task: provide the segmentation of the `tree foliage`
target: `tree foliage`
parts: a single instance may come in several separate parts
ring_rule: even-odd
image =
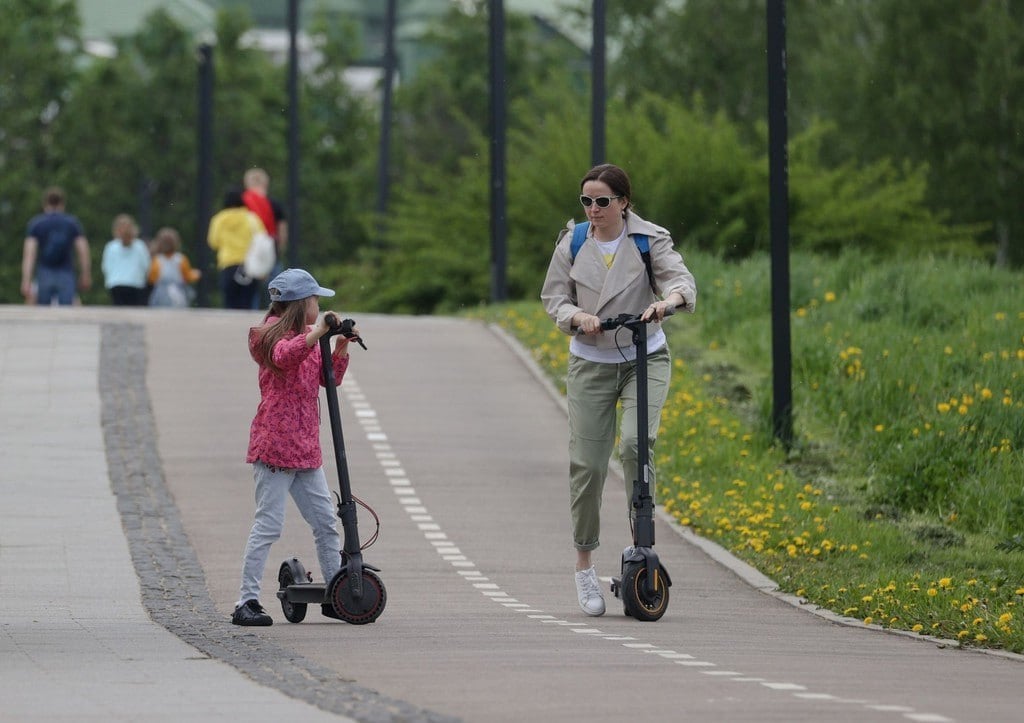
[[[988,222],[988,237],[1000,263],[1024,264],[1024,210],[1017,197],[1023,177],[1024,140],[1019,131],[1024,119],[1024,107],[1019,100],[1024,92],[1024,5],[1006,0],[931,0],[910,4],[889,0],[880,0],[874,5],[879,31],[874,52],[865,66],[864,100],[846,128],[869,159],[892,155],[927,164],[930,168],[928,198],[933,207],[947,210],[953,220],[961,222]]]
[[[792,0],[787,4],[791,234],[793,246],[833,253],[852,246],[880,254],[944,251],[978,254],[1005,264],[1024,262],[1024,208],[1014,198],[1021,181],[1024,72],[1024,6],[1004,0]],[[373,102],[354,95],[343,80],[343,70],[361,55],[354,28],[322,19],[309,28],[320,52],[317,66],[302,77],[299,258],[338,283],[358,279],[363,305],[421,313],[485,302],[490,286],[487,2],[457,2],[428,35],[434,55],[396,88],[390,179],[394,189],[386,219],[374,217],[378,120]],[[69,209],[81,216],[96,248],[117,212],[139,212],[142,189],[149,200],[149,227],[176,226],[191,253],[203,247],[202,220],[197,220],[196,40],[159,11],[134,36],[119,39],[117,57],[81,62],[75,4],[69,0],[0,0],[5,81],[0,88],[0,227],[9,241],[1,247],[4,299],[13,300],[22,231],[44,187],[57,182],[69,190]],[[639,213],[668,228],[683,248],[698,246],[732,260],[768,247],[764,37],[765,5],[761,0],[662,2],[609,3],[608,158],[630,171]],[[588,49],[575,46],[536,17],[506,13],[508,123],[508,285],[512,298],[535,296],[559,228],[582,215],[575,192],[589,162]],[[218,15],[215,46],[214,209],[224,188],[255,164],[271,172],[273,194],[284,199],[287,187],[287,89],[285,71],[247,43],[248,16],[233,9]],[[569,23],[589,22],[590,0],[565,0]]]
[[[7,82],[0,84],[0,135],[4,140],[0,171],[0,226],[7,241],[2,247],[3,288],[0,300],[16,302],[24,224],[37,211],[43,188],[58,183],[68,192],[68,210],[81,218],[93,246],[94,276],[98,281],[99,248],[110,238],[110,222],[118,213],[131,212],[153,232],[159,225],[176,227],[193,262],[205,255],[205,225],[197,219],[197,154],[198,42],[161,9],[149,16],[136,34],[118,39],[116,57],[84,59],[78,49],[78,25],[74,2],[59,0],[0,0],[0,12],[16,21],[0,25]],[[320,22],[310,29],[321,50],[319,64],[305,79],[300,94],[303,110],[300,197],[303,260],[319,263],[351,257],[366,238],[364,179],[376,136],[370,110],[340,79],[352,56],[349,29]],[[214,45],[213,174],[212,209],[219,209],[225,187],[241,185],[243,171],[255,165],[267,169],[272,179],[271,193],[284,202],[287,188],[287,89],[285,72],[244,38],[252,24],[244,11],[230,10],[218,14]],[[100,283],[85,301],[105,300]]]
[[[790,129],[798,135],[823,119],[836,128],[820,157],[843,175],[867,161],[876,171],[909,163],[925,179],[924,201],[938,216],[978,231],[991,257],[1001,264],[1024,264],[1024,209],[1014,196],[1021,184],[1024,141],[1017,130],[1024,121],[1024,107],[1018,100],[1024,91],[1024,5],[1006,0],[924,0],[909,4],[900,0],[790,0],[787,4],[787,65]],[[766,113],[765,4],[759,0],[691,0],[676,4],[645,2],[615,4],[612,19],[623,44],[622,56],[612,75],[617,93],[629,99],[648,91],[687,102],[699,96],[710,110],[724,112],[751,139]]]
[[[68,179],[75,172],[64,164],[59,151],[56,124],[66,105],[69,85],[74,75],[74,62],[79,46],[79,24],[73,0],[0,0],[0,88],[0,237],[0,288],[15,301],[20,282],[21,243],[29,216],[39,211],[43,189],[51,183]]]

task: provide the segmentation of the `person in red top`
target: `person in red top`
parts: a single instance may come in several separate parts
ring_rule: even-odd
[[[274,240],[277,259],[271,273],[272,277],[282,270],[281,260],[287,241],[287,223],[283,206],[276,199],[269,195],[270,177],[263,168],[254,167],[247,170],[243,177],[244,190],[242,197],[244,205],[261,219],[267,232]],[[253,299],[253,308],[258,308],[261,302],[265,303],[269,300],[258,290]],[[256,282],[261,286],[262,282]]]
[[[325,581],[329,582],[341,568],[341,542],[336,527],[334,506],[323,469],[319,433],[319,387],[324,383],[318,341],[330,329],[319,311],[318,297],[333,297],[336,292],[321,287],[309,273],[301,269],[288,269],[272,279],[268,287],[272,302],[262,324],[249,330],[249,353],[259,366],[258,376],[261,398],[251,428],[246,461],[254,466],[256,512],[244,554],[240,592],[231,623],[244,626],[269,626],[273,621],[259,603],[261,580],[271,545],[279,539],[283,528],[288,493],[312,529],[319,563]],[[332,355],[334,377],[339,386],[349,363],[348,338],[337,336]],[[329,605],[322,608],[326,616],[337,617]]]

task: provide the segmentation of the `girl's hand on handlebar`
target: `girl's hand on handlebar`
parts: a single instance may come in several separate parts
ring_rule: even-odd
[[[306,343],[308,347],[312,348],[318,341],[322,337],[330,331],[330,327],[327,321],[327,313],[319,316],[316,322],[311,326],[309,331],[306,335]]]
[[[316,333],[317,338],[321,337],[331,331],[331,316],[334,315],[332,311],[328,311],[327,313],[323,313],[317,318],[316,323],[313,327],[313,331]]]

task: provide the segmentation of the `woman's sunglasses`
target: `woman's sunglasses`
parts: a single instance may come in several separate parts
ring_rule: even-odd
[[[613,196],[605,196],[593,198],[582,194],[579,198],[581,203],[585,208],[589,208],[592,204],[596,204],[599,208],[606,208],[610,206],[612,200],[621,198],[621,195]]]

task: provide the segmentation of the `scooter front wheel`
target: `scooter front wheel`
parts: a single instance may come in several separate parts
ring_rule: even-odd
[[[656,573],[650,592],[644,592],[647,587],[647,570],[645,562],[630,562],[624,567],[620,585],[625,614],[642,621],[656,621],[662,617],[667,608],[669,600],[669,590],[666,576],[662,574],[660,566]]]
[[[307,579],[306,571],[298,559],[293,558],[281,564],[278,578],[281,591],[286,591],[289,586],[298,583],[304,583]],[[304,620],[307,612],[307,604],[290,602],[286,594],[280,597],[284,616],[289,622],[300,623]]]
[[[335,575],[328,587],[328,602],[343,621],[353,624],[365,624],[374,622],[384,610],[387,598],[385,587],[379,577],[371,570],[363,567],[362,576],[362,596],[357,599],[353,597],[349,588],[349,574],[344,570]]]

